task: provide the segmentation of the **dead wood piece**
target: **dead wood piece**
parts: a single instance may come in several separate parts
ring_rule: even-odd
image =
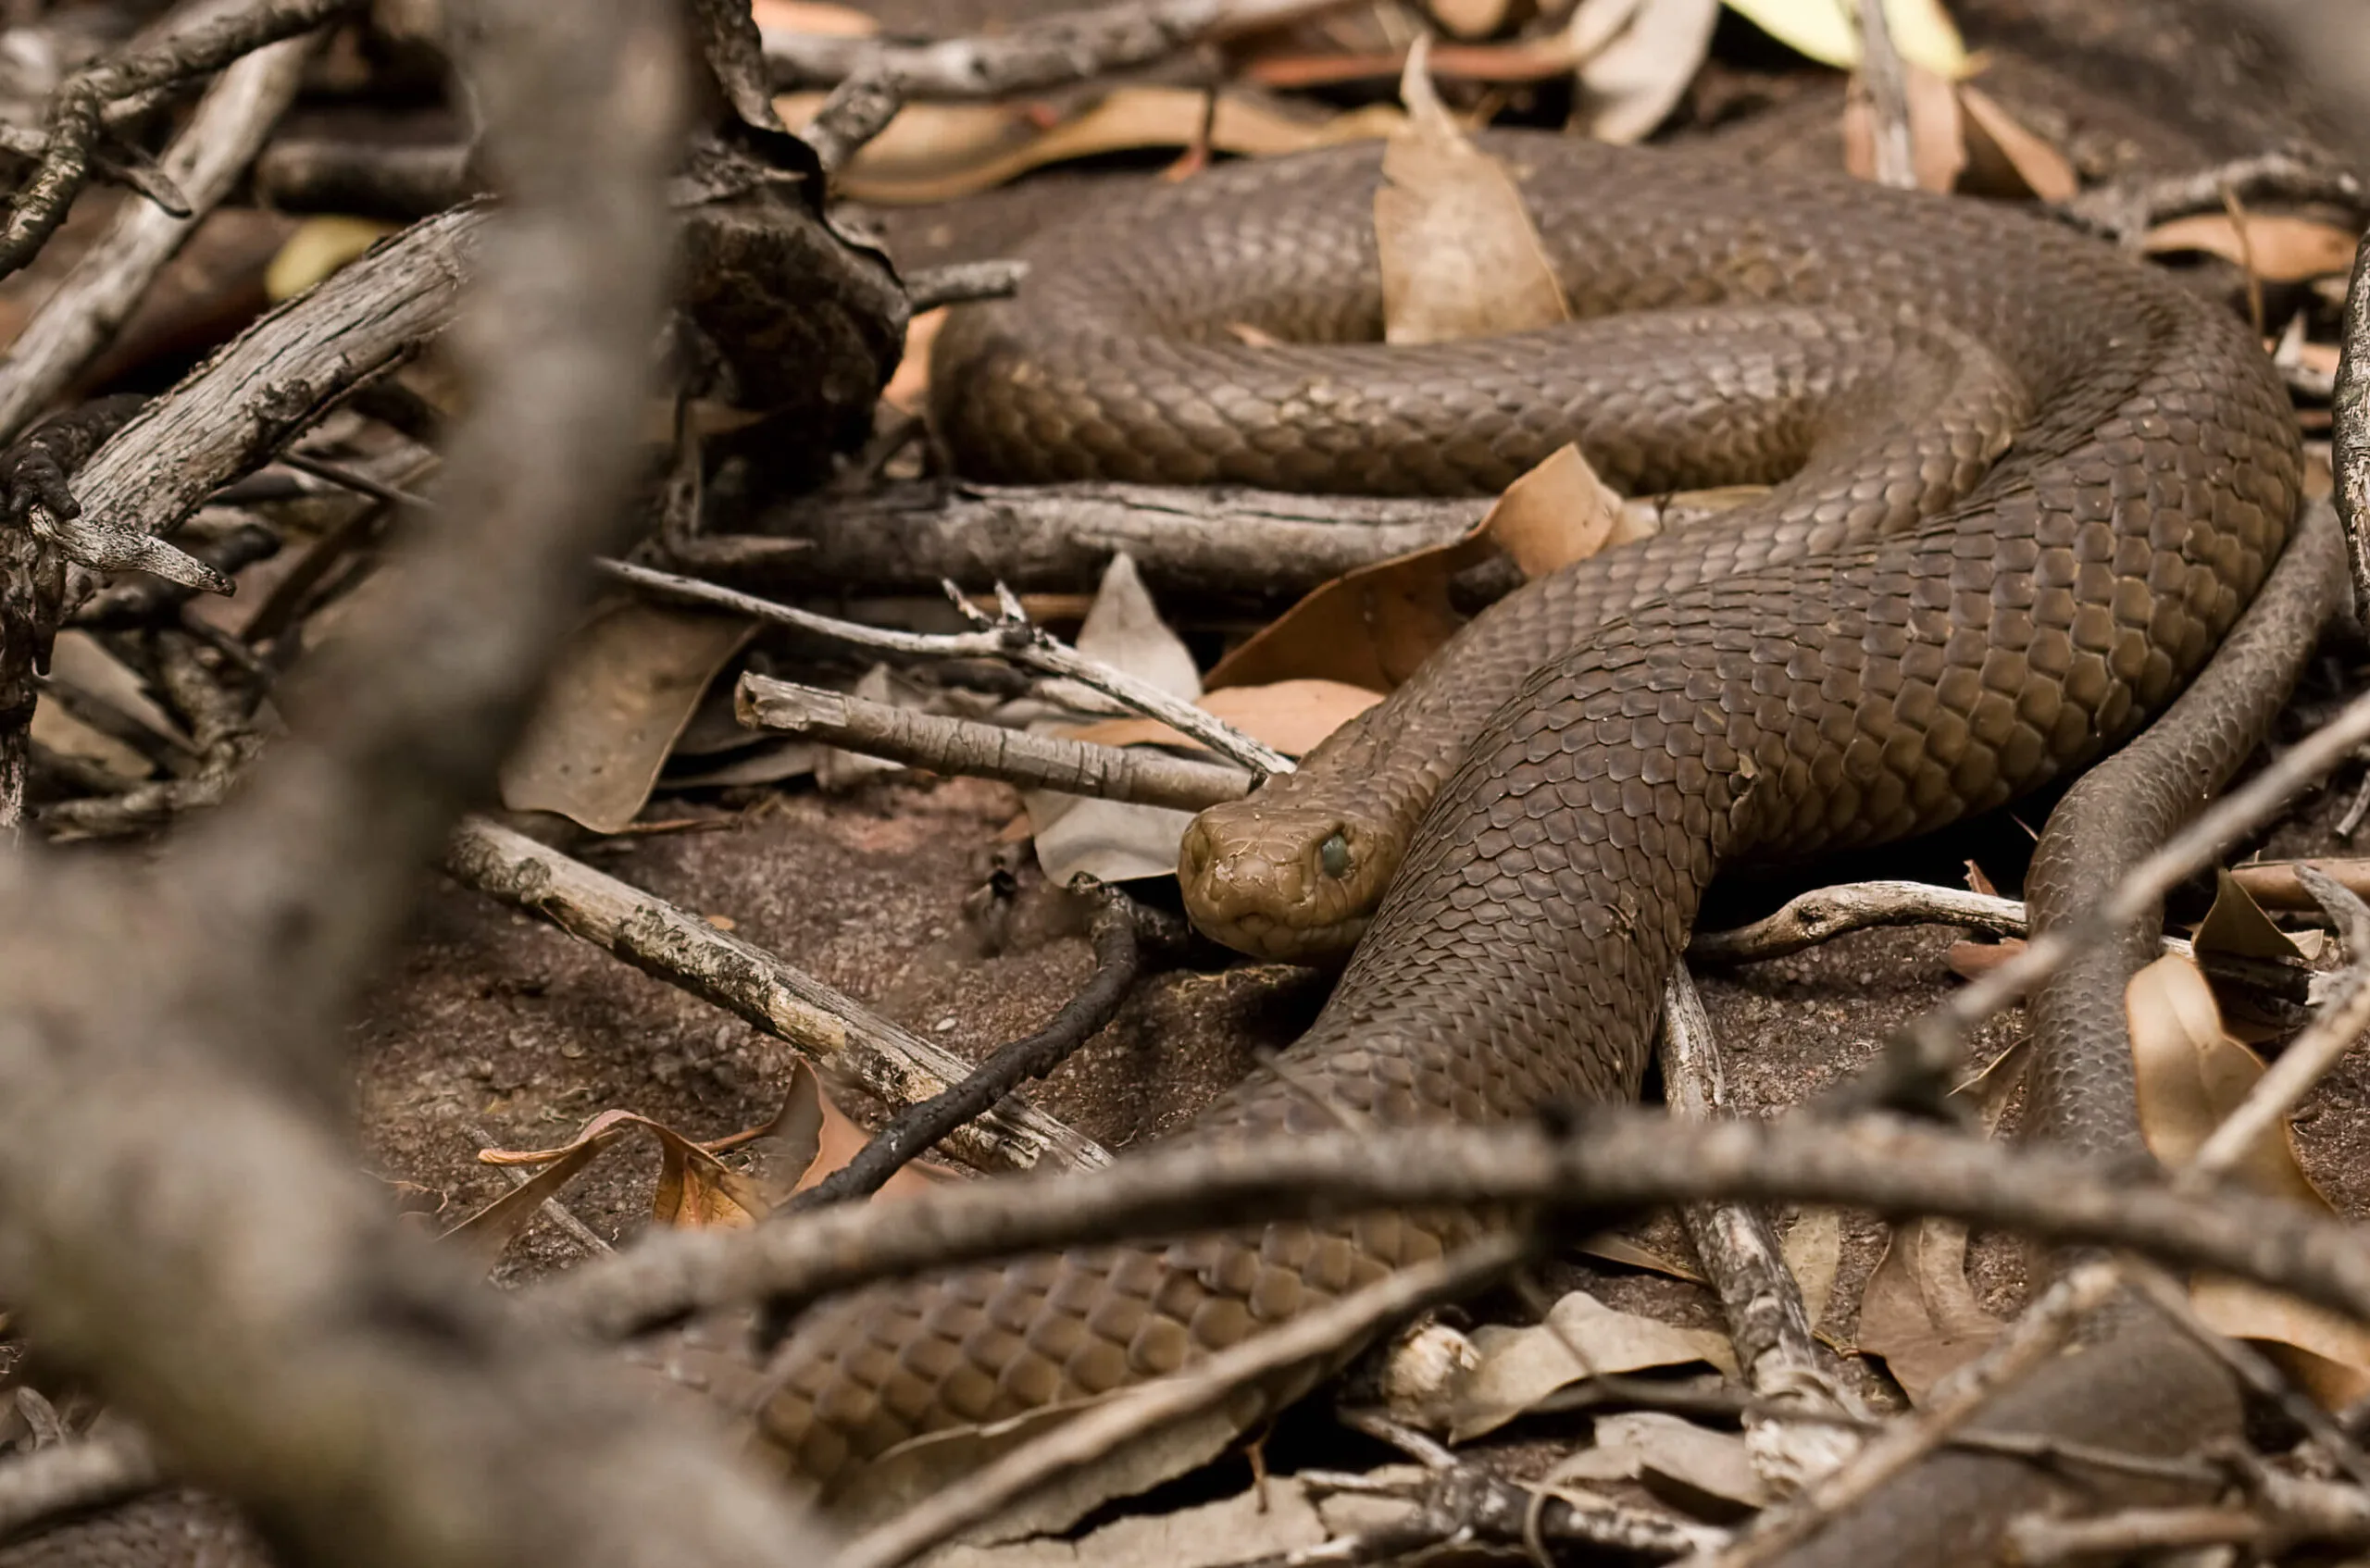
[[[1751,1203],[1686,1204],[1680,1216],[1707,1276],[1717,1291],[1746,1383],[1757,1399],[1747,1423],[1755,1469],[1791,1491],[1833,1470],[1847,1458],[1856,1439],[1848,1428],[1824,1417],[1859,1415],[1821,1360],[1806,1304],[1765,1207]],[[1675,1116],[1702,1123],[1731,1116],[1718,1040],[1690,974],[1682,962],[1666,986],[1659,1056],[1667,1099]],[[1813,1416],[1808,1425],[1791,1417]]]
[[[935,267],[913,273],[906,280],[907,293],[917,314],[944,305],[986,299],[1010,297],[1028,275],[1028,264],[1017,260],[992,259]]]
[[[2364,216],[2370,194],[2356,176],[2279,150],[2239,157],[2208,168],[2179,175],[2127,178],[2082,191],[2054,209],[2064,218],[2127,247],[2136,247],[2150,228],[2175,218],[2205,211],[2221,212],[2230,195],[2251,203],[2262,200],[2334,205]]]
[[[932,591],[941,580],[1002,581],[1021,591],[1091,590],[1114,554],[1135,558],[1148,586],[1163,598],[1276,610],[1327,580],[1379,561],[1450,542],[1480,520],[1487,502],[1304,496],[1251,491],[1096,484],[1037,487],[913,484],[888,488],[873,495],[807,499],[768,512],[762,531],[812,541],[794,567],[800,580],[855,591]]]
[[[1403,1497],[1416,1504],[1403,1519],[1252,1565],[1248,1568],[1317,1568],[1406,1561],[1439,1547],[1474,1543],[1516,1551],[1535,1551],[1540,1546],[1565,1547],[1654,1562],[1715,1551],[1728,1541],[1727,1533],[1576,1490],[1541,1491],[1492,1474],[1479,1463],[1452,1462],[1414,1485],[1371,1485],[1365,1476],[1302,1472],[1303,1484],[1335,1495]]]
[[[689,912],[629,886],[486,818],[470,816],[455,829],[445,855],[445,868],[463,883],[550,919],[562,929],[729,1011],[797,1049],[818,1064],[852,1074],[870,1094],[894,1108],[912,1105],[939,1095],[971,1071],[968,1064],[755,946],[714,927]],[[1087,1169],[1107,1164],[1110,1156],[1091,1140],[1016,1097],[957,1130],[950,1139],[965,1159],[990,1168],[1029,1168],[1042,1162]]]
[[[859,74],[877,74],[916,97],[952,98],[991,97],[1087,81],[1111,70],[1155,62],[1206,38],[1284,23],[1333,7],[1342,0],[1124,0],[1117,4],[1048,18],[990,36],[912,44],[767,30],[764,36],[765,57],[779,89],[830,86]]]
[[[18,191],[0,235],[0,277],[22,268],[54,232],[89,176],[108,105],[221,69],[247,53],[310,31],[354,6],[356,0],[256,0],[242,9],[211,17],[149,46],[99,60],[69,76],[51,97],[47,118],[47,143],[36,171]]]
[[[1289,773],[1294,766],[1289,758],[1203,709],[1141,679],[1082,655],[1032,623],[1016,598],[999,584],[1000,616],[987,616],[950,584],[941,585],[979,629],[967,634],[934,635],[884,630],[815,614],[704,582],[617,560],[598,563],[607,576],[666,600],[694,604],[885,652],[940,658],[997,658],[1045,675],[1077,681],[1133,710],[1157,719],[1228,758],[1264,774]]]
[[[2358,249],[2350,277],[2339,359],[2332,398],[2334,497],[2346,542],[2353,591],[2353,607],[2356,623],[2370,628],[2370,244]]]
[[[843,749],[950,776],[983,777],[1028,788],[1195,811],[1248,793],[1254,778],[1242,769],[1170,755],[1159,751],[1046,737],[974,720],[937,716],[755,675],[743,675],[736,697],[742,723],[805,736]]]
[[[1877,182],[1898,189],[1914,189],[1918,184],[1913,160],[1905,67],[1892,41],[1883,0],[1857,0],[1855,16],[1861,50],[1858,82],[1865,93],[1873,130],[1874,176]]]
[[[1515,1126],[1335,1134],[1261,1146],[1156,1148],[1083,1178],[1036,1177],[956,1186],[910,1197],[887,1210],[822,1210],[793,1224],[732,1234],[680,1232],[646,1238],[630,1251],[534,1288],[546,1311],[600,1338],[619,1338],[705,1311],[798,1303],[885,1277],[1029,1251],[1374,1209],[1441,1205],[1541,1205],[1592,1229],[1650,1206],[1740,1197],[1863,1207],[1891,1215],[1928,1213],[2017,1231],[2046,1241],[2121,1246],[2174,1263],[2237,1275],[2370,1319],[2370,1253],[2347,1227],[2276,1201],[2220,1192],[2209,1199],[2102,1176],[2083,1163],[1871,1117],[1851,1125],[1674,1124],[1667,1116],[1608,1110],[1581,1118],[1564,1135]]]
[[[866,145],[878,137],[901,110],[906,99],[902,86],[892,75],[875,68],[852,74],[836,84],[810,121],[799,129],[798,134],[812,149],[826,174],[836,174]]]
[[[295,95],[311,45],[305,38],[268,45],[231,65],[202,99],[189,124],[163,159],[163,171],[182,193],[183,212],[170,213],[145,203],[127,205],[108,231],[31,317],[0,359],[0,439],[7,439],[56,397],[113,338],[201,217],[223,201]]]
[[[298,213],[330,213],[377,218],[407,223],[460,204],[480,193],[468,172],[468,148],[457,145],[401,146],[311,139],[284,139],[267,148],[256,161],[252,179],[258,197],[279,210]]]

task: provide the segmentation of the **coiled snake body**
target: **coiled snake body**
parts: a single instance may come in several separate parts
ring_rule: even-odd
[[[2242,323],[2081,237],[2004,209],[1518,133],[1487,141],[1513,168],[1581,320],[1546,331],[1419,348],[1382,347],[1370,221],[1378,153],[1364,146],[1229,168],[1129,200],[1038,243],[1021,297],[959,316],[942,338],[934,385],[941,421],[966,468],[988,479],[1222,481],[1315,490],[1490,492],[1572,439],[1619,489],[1767,481],[1764,499],[1532,582],[1482,616],[1388,701],[1246,801],[1203,815],[1180,869],[1196,920],[1251,951],[1291,956],[1358,944],[1326,1010],[1285,1064],[1213,1106],[1186,1137],[1260,1139],[1353,1121],[1494,1120],[1637,1091],[1665,978],[1719,865],[1897,839],[2001,803],[2093,761],[2168,703],[2214,652],[2282,551],[2299,499],[2299,450],[2283,392]],[[827,1302],[795,1334],[766,1425],[794,1465],[824,1480],[915,1434],[1004,1417],[1162,1373],[1452,1244],[1482,1216],[1402,1213],[1023,1259]]]

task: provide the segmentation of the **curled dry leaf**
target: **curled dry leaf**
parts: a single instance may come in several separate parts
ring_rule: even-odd
[[[1569,319],[1570,309],[1517,189],[1503,165],[1464,138],[1433,91],[1425,66],[1428,50],[1421,40],[1410,54],[1401,90],[1410,117],[1387,141],[1380,185],[1375,196],[1375,221],[1386,342],[1416,344],[1536,329]]]
[[[2334,225],[2311,218],[2277,214],[2248,214],[2242,220],[2220,212],[2176,218],[2148,230],[2139,246],[2149,255],[2197,251],[2214,255],[2248,269],[2253,276],[2273,283],[2294,283],[2347,272],[2352,264],[2357,237]]]
[[[1962,118],[1968,165],[1960,186],[1975,193],[2002,196],[2027,195],[2054,204],[2071,198],[2079,189],[2079,178],[2070,160],[2057,147],[2019,122],[2003,106],[1970,83],[1959,83],[1956,97]]]
[[[2135,977],[2126,995],[2143,1133],[2156,1158],[2174,1167],[2188,1161],[2218,1124],[2246,1098],[2264,1071],[2259,1059],[2225,1030],[2202,972],[2189,959],[2167,955]],[[2370,1329],[2308,1304],[2227,1276],[2202,1276],[2191,1283],[2192,1300],[2202,1318],[2221,1333],[2255,1342],[2325,1405],[2339,1409],[2370,1393]],[[2242,1156],[2228,1178],[2253,1193],[2287,1199],[2327,1214],[2335,1212],[2298,1164],[2286,1126],[2271,1127]]]
[[[2302,961],[2305,956],[2290,936],[2277,927],[2248,891],[2227,869],[2216,868],[2216,896],[2204,919],[2192,933],[2193,945],[2200,953],[2220,952],[2271,962]]]
[[[914,104],[901,111],[884,133],[859,152],[834,184],[852,199],[889,205],[928,205],[991,190],[1040,168],[1113,153],[1200,146],[1205,126],[1212,152],[1264,157],[1388,134],[1403,118],[1397,109],[1373,105],[1316,120],[1287,116],[1262,100],[1221,92],[1214,114],[1206,93],[1181,86],[1131,85],[1114,90],[1071,118],[1054,118],[1040,105]],[[805,124],[823,103],[822,94],[802,93],[777,97],[775,106],[787,124]]]
[[[1624,504],[1594,473],[1576,447],[1567,444],[1512,484],[1478,526],[1461,540],[1361,568],[1321,585],[1213,667],[1207,680],[1212,689],[1313,678],[1385,692],[1403,680],[1464,623],[1450,601],[1451,579],[1503,550],[1530,579],[1653,531],[1642,515]]]
[[[2002,1325],[1977,1301],[1965,1274],[1966,1227],[1955,1222],[1929,1218],[1895,1228],[1863,1292],[1857,1349],[1882,1358],[1891,1375],[1915,1403],[1946,1375],[1987,1348]],[[1974,1100],[1978,1121],[1988,1134],[1995,1131],[2029,1061],[2029,1051],[2020,1041],[1954,1092]]]
[[[1461,1442],[1498,1428],[1557,1390],[1590,1376],[1705,1363],[1732,1376],[1738,1372],[1733,1350],[1725,1335],[1709,1330],[1678,1327],[1656,1319],[1613,1309],[1583,1291],[1573,1291],[1555,1302],[1541,1325],[1519,1327],[1484,1326],[1470,1336],[1479,1362],[1451,1391],[1444,1412],[1452,1441]]]
[[[1744,1437],[1735,1433],[1715,1431],[1671,1414],[1655,1412],[1630,1412],[1596,1418],[1592,1445],[1558,1462],[1544,1480],[1547,1487],[1572,1480],[1636,1480],[1658,1499],[1695,1517],[1720,1524],[1734,1523],[1770,1501],[1770,1487],[1756,1471]]]
[[[595,608],[563,649],[536,711],[499,774],[503,803],[513,811],[552,811],[597,832],[614,833],[632,822],[645,803],[675,740],[690,721],[710,682],[753,635],[754,625],[739,618],[617,598]]]
[[[930,1555],[931,1568],[1232,1568],[1323,1546],[1329,1533],[1304,1484],[1291,1476],[1268,1476],[1261,1484],[1233,1496],[1166,1512],[1127,1514],[1073,1539],[1034,1537],[996,1546],[954,1545]]]
[[[1813,59],[1841,70],[1858,67],[1861,55],[1855,0],[1726,0],[1728,6],[1775,38]],[[1886,0],[1885,12],[1890,34],[1903,61],[1953,80],[1966,75],[1973,62],[1941,0]]]

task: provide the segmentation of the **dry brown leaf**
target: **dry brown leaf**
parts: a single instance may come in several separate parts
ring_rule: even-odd
[[[627,1134],[628,1126],[609,1126],[597,1135],[583,1137],[560,1151],[543,1151],[552,1155],[545,1168],[448,1228],[442,1236],[464,1242],[481,1254],[489,1267],[507,1245],[537,1213],[543,1201],[557,1195],[603,1150]]]
[[[1441,104],[1425,71],[1426,48],[1421,41],[1411,52],[1402,89],[1409,118],[1388,140],[1374,206],[1386,342],[1416,344],[1526,330],[1567,320],[1570,310],[1517,188],[1501,163],[1466,140]]]
[[[644,804],[676,738],[688,724],[707,685],[753,635],[754,624],[736,618],[626,599],[597,607],[565,647],[534,715],[500,771],[502,801],[510,810],[555,812],[597,832],[615,832],[632,822]]]
[[[909,321],[903,355],[894,373],[881,394],[883,400],[907,414],[921,414],[927,409],[929,380],[929,364],[933,342],[948,313],[943,306],[920,313]]]
[[[265,297],[274,305],[293,298],[364,255],[380,241],[402,226],[377,219],[339,216],[320,216],[306,218],[280,248],[265,271]]]
[[[1076,117],[1048,125],[1036,108],[1009,105],[910,105],[882,135],[858,154],[835,184],[853,199],[893,205],[934,204],[992,189],[1041,167],[1113,153],[1199,145],[1205,125],[1212,152],[1263,157],[1388,134],[1403,118],[1388,106],[1368,106],[1317,121],[1285,116],[1257,98],[1221,93],[1214,114],[1205,93],[1179,86],[1131,85],[1114,90]],[[776,108],[790,125],[804,124],[822,104],[820,94],[793,94],[776,99]]]
[[[1956,97],[1962,114],[1968,166],[1957,188],[1976,193],[2003,196],[2027,195],[2050,203],[2063,202],[2077,193],[2080,179],[2068,158],[2055,146],[2023,125],[1998,102],[1971,84],[1961,83]]]
[[[1515,482],[1474,529],[1459,541],[1363,567],[1321,585],[1219,662],[1205,678],[1210,690],[1312,678],[1384,692],[1401,683],[1464,623],[1449,601],[1450,580],[1503,548],[1532,577],[1651,531],[1604,487],[1574,447],[1566,445]]]
[[[1698,1285],[1709,1283],[1691,1263],[1667,1256],[1633,1239],[1615,1232],[1601,1232],[1575,1242],[1576,1250],[1615,1263]]]
[[[1707,56],[1719,12],[1719,0],[1584,0],[1566,30],[1582,59],[1576,73],[1577,91],[1572,130],[1599,141],[1626,143],[1641,140],[1664,121],[1684,94]],[[1583,53],[1578,35],[1591,9],[1623,8],[1628,12],[1616,35]]]
[[[2150,255],[2190,251],[2213,254],[2250,269],[2254,276],[2270,282],[2291,283],[2345,272],[2351,267],[2357,238],[2334,225],[2314,219],[2278,214],[2249,214],[2242,229],[2228,214],[2210,213],[2174,219],[2150,230],[2141,242],[2141,249]]]
[[[1475,39],[1485,37],[1498,30],[1506,20],[1513,8],[1513,0],[1428,0],[1426,10],[1442,30],[1459,38]]]
[[[1380,700],[1379,692],[1324,679],[1294,679],[1262,685],[1230,687],[1204,694],[1195,705],[1295,759],[1305,754],[1337,728]],[[1105,720],[1060,731],[1070,738],[1117,746],[1142,744],[1191,748],[1196,744],[1161,721],[1141,717]]]
[[[2289,934],[2279,929],[2253,899],[2227,870],[2216,867],[2216,896],[2207,914],[2192,934],[2192,945],[2201,955],[2219,952],[2271,962],[2301,961],[2304,955]]]
[[[1559,1462],[1544,1480],[1547,1487],[1572,1480],[1636,1480],[1657,1498],[1694,1516],[1716,1523],[1731,1523],[1771,1500],[1770,1487],[1756,1470],[1744,1438],[1736,1433],[1714,1431],[1675,1415],[1655,1412],[1628,1412],[1596,1418],[1591,1446]]]
[[[794,1194],[817,1185],[847,1164],[869,1143],[871,1135],[843,1113],[827,1095],[820,1097],[816,1153],[789,1190]],[[917,1162],[902,1166],[873,1194],[875,1199],[894,1199],[929,1190],[950,1177],[939,1167]]]
[[[1551,1307],[1545,1324],[1522,1327],[1483,1326],[1471,1336],[1480,1361],[1450,1397],[1451,1441],[1461,1442],[1501,1426],[1559,1389],[1590,1375],[1706,1363],[1733,1376],[1738,1369],[1728,1338],[1711,1330],[1682,1328],[1642,1315],[1615,1311],[1583,1291],[1573,1291]]]
[[[1863,1294],[1857,1340],[1861,1351],[1881,1357],[1895,1380],[1915,1403],[1943,1376],[1987,1348],[2002,1325],[1976,1300],[1965,1274],[1966,1228],[1954,1222],[1929,1219],[1895,1229]]]
[[[2168,954],[2135,977],[2126,993],[2142,1126],[2151,1151],[2169,1166],[2186,1163],[2225,1116],[2243,1101],[2264,1072],[2259,1058],[2226,1032],[2201,969],[2189,959]],[[2192,1282],[2191,1297],[2201,1317],[2221,1333],[2253,1341],[2331,1409],[2370,1393],[2370,1330],[2335,1314],[2240,1280],[2202,1275]],[[2287,1199],[2328,1215],[2335,1212],[2298,1165],[2288,1128],[2275,1126],[2248,1149],[2229,1176],[2237,1185],[2260,1195]]]
[[[1953,189],[1969,160],[1968,141],[1957,94],[1948,78],[1911,64],[1903,65],[1913,172],[1918,188],[1944,193]],[[1854,90],[1847,99],[1842,125],[1845,168],[1855,179],[1873,180],[1876,174],[1875,129],[1872,106],[1865,92]]]
[[[1863,1290],[1857,1340],[1859,1350],[1882,1357],[1893,1377],[1915,1403],[1940,1379],[1987,1347],[2002,1325],[1977,1300],[1965,1274],[1966,1227],[1954,1222],[1929,1218],[1893,1228],[1885,1251]],[[1988,1136],[1995,1131],[2030,1060],[2028,1048],[2020,1040],[1952,1092],[1974,1101],[1977,1121]]]
[[[753,0],[754,19],[762,29],[792,32],[838,36],[871,36],[879,31],[877,21],[867,14],[851,6],[827,3],[823,0]]]

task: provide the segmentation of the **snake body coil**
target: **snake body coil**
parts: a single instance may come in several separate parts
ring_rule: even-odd
[[[1037,243],[1022,296],[960,316],[942,335],[934,386],[942,421],[967,469],[1004,479],[1222,480],[1306,489],[1490,491],[1572,439],[1622,489],[1764,480],[1765,499],[1533,582],[1478,619],[1405,686],[1287,777],[1196,823],[1181,873],[1196,919],[1255,952],[1321,952],[1364,934],[1327,1008],[1286,1064],[1215,1105],[1186,1137],[1260,1139],[1353,1121],[1506,1120],[1545,1103],[1634,1095],[1665,977],[1718,866],[1900,838],[2003,803],[2096,759],[2172,700],[2214,652],[2281,552],[2298,500],[2299,450],[2283,393],[2244,325],[2087,240],[2002,209],[1533,136],[1488,142],[1512,166],[1581,320],[1553,330],[1416,349],[1378,347],[1370,146],[1228,168],[1112,208]],[[1002,1418],[1163,1373],[1472,1235],[1486,1215],[1394,1213],[1021,1259],[827,1302],[798,1329],[765,1422],[792,1463],[822,1480],[919,1433]],[[1253,347],[1235,326],[1288,342]]]

